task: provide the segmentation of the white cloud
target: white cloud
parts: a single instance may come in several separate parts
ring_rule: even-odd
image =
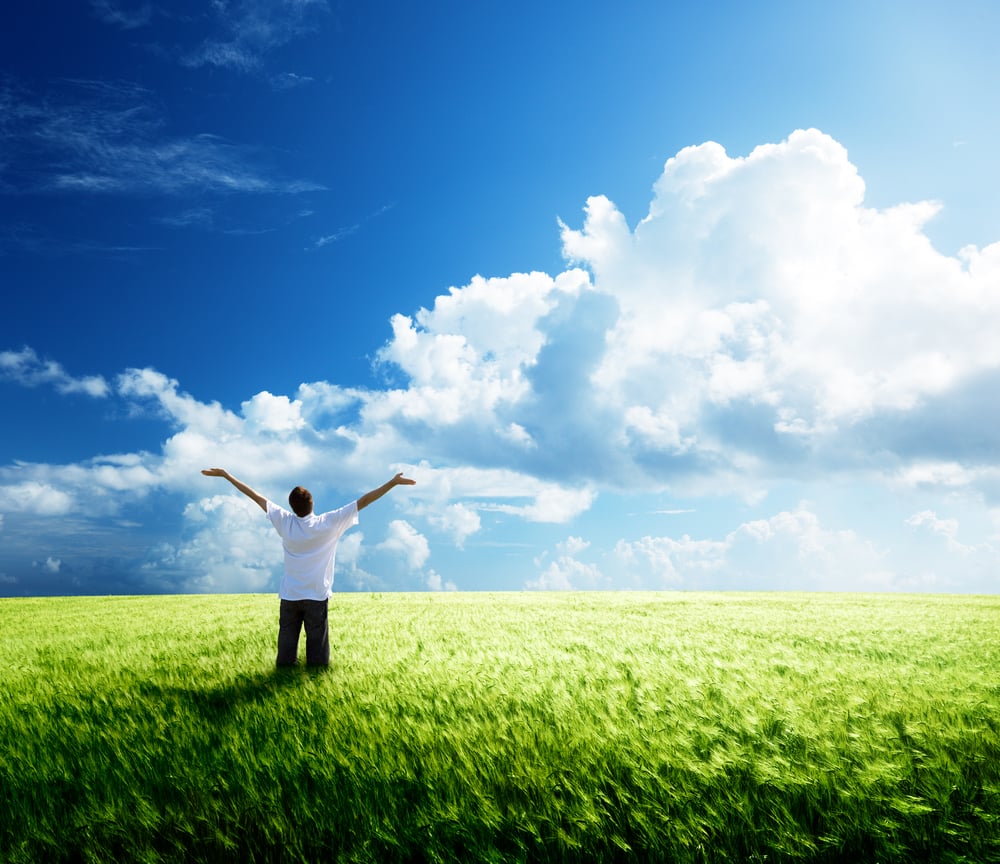
[[[894,479],[899,484],[905,487],[949,487],[956,488],[970,485],[974,481],[977,472],[975,468],[965,466],[956,461],[916,460],[899,471]]]
[[[420,533],[404,520],[394,520],[389,523],[387,537],[384,541],[378,544],[377,548],[391,552],[400,556],[404,559],[411,570],[419,570],[426,562],[430,555],[429,544],[425,536]]]
[[[560,523],[568,522],[588,509],[594,500],[595,494],[591,489],[568,489],[559,487],[553,484],[540,484],[536,486],[528,481],[525,486],[534,488],[534,502],[525,505],[499,504],[483,505],[483,509],[520,516],[530,521]]]
[[[1000,549],[988,541],[968,546],[957,541],[958,519],[942,519],[931,511],[921,511],[906,520],[907,533],[897,533],[869,526],[834,529],[823,524],[816,512],[803,505],[766,518],[747,521],[718,537],[646,536],[636,540],[621,539],[604,561],[603,571],[618,587],[702,589],[864,591],[996,591]]]
[[[744,158],[731,158],[715,143],[685,149],[667,162],[647,215],[632,232],[610,200],[590,198],[582,230],[562,229],[566,256],[592,269],[595,289],[613,295],[621,309],[594,377],[595,400],[611,400],[646,440],[668,452],[688,437],[707,450],[718,433],[703,426],[706,403],[741,403],[771,416],[770,429],[811,436],[841,432],[879,412],[911,411],[965,377],[1000,365],[1000,346],[990,335],[1000,318],[1000,296],[988,286],[998,281],[1000,249],[968,250],[961,261],[935,252],[922,230],[938,206],[927,202],[880,210],[864,207],[864,184],[841,145],[815,130],[797,132],[782,144],[761,146]]]
[[[718,571],[722,565],[727,547],[725,541],[695,540],[684,534],[679,540],[668,536],[656,537],[647,536],[635,541],[620,540],[614,550],[619,566],[623,567],[628,580],[632,585],[653,588],[676,588],[692,577],[703,579],[706,572]]]
[[[337,563],[355,565],[361,556],[361,550],[364,534],[359,530],[353,530],[342,536],[338,543],[337,556]]]
[[[943,519],[938,517],[934,511],[924,510],[913,515],[906,520],[906,524],[913,528],[926,530],[945,539],[949,550],[963,554],[967,554],[973,551],[971,547],[966,546],[957,541],[957,537],[959,526],[958,520],[953,518]]]
[[[242,413],[248,424],[264,432],[285,435],[291,434],[303,429],[306,425],[301,413],[302,403],[298,400],[291,400],[286,396],[276,396],[264,391],[242,403]]]
[[[544,566],[548,556],[544,554],[535,560],[535,567],[543,568],[534,579],[526,579],[524,587],[528,590],[559,590],[592,589],[609,585],[597,564],[579,560],[577,556],[587,550],[591,544],[579,537],[572,536],[556,545],[556,557]]]
[[[362,567],[359,562],[365,557],[367,551],[364,546],[364,534],[360,530],[354,529],[343,536],[338,544],[335,566],[335,587],[340,590],[369,591],[386,589],[387,585],[383,579],[377,577]]]
[[[276,577],[282,562],[281,541],[258,507],[247,499],[225,494],[201,499],[187,506],[184,513],[186,539],[177,544],[166,543],[152,550],[144,568],[147,578],[155,578],[159,572],[168,580],[178,582],[184,591],[224,593],[257,592],[276,588]]]
[[[557,545],[557,549],[561,554],[569,556],[575,556],[584,551],[592,544],[588,541],[576,536],[570,536],[564,541]]]
[[[477,512],[463,503],[455,503],[441,506],[432,505],[415,511],[425,517],[430,524],[449,535],[453,542],[458,548],[462,548],[466,539],[480,530],[481,526],[481,520]]]
[[[958,539],[960,533],[960,520],[954,517],[942,518],[935,511],[927,509],[913,514],[903,523],[911,530],[907,539],[912,574],[934,590],[956,590],[995,593],[1000,587],[1000,548],[997,544],[998,536],[984,533],[979,542],[964,543]],[[985,513],[987,526],[993,524],[993,510]],[[964,536],[971,536],[975,529],[961,531]]]
[[[528,590],[559,590],[592,589],[610,586],[597,563],[580,561],[579,556],[591,546],[591,542],[577,536],[571,536],[555,545],[555,557],[550,562],[547,551],[533,561],[539,571],[535,578],[525,580],[524,587]]]
[[[535,579],[530,579],[525,582],[525,590],[554,591],[568,591],[574,588],[570,580],[571,573],[567,572],[574,562],[570,562],[570,567],[560,566],[558,562],[553,562],[548,568]]]
[[[62,516],[78,508],[74,494],[49,484],[30,480],[21,482],[14,482],[0,485],[0,510],[7,512],[23,512],[35,514],[39,516]],[[7,469],[7,476],[16,476],[16,474]]]
[[[823,528],[815,512],[801,508],[792,511],[783,511],[772,517],[743,523],[720,539],[695,539],[686,534],[678,538],[667,536],[647,536],[635,541],[622,540],[617,543],[610,567],[632,586],[654,588],[723,589],[757,590],[762,589],[819,590],[886,590],[902,587],[902,580],[886,568],[883,552],[851,530]]]
[[[47,384],[53,386],[59,392],[64,394],[81,393],[97,398],[106,397],[111,390],[102,376],[86,376],[79,379],[68,374],[59,363],[49,360],[41,360],[33,349],[25,347],[18,351],[0,351],[0,375],[24,386],[32,387]]]
[[[42,569],[46,572],[52,574],[56,574],[60,571],[62,563],[61,559],[55,558],[49,555],[44,562],[34,561],[34,566]]]
[[[429,589],[436,592],[443,591],[457,591],[457,586],[452,580],[444,580],[436,571],[431,570],[427,577],[426,584]]]
[[[590,506],[596,495],[592,490],[568,488],[556,483],[543,481],[528,474],[505,469],[483,469],[471,466],[456,468],[435,468],[425,462],[419,465],[421,497],[429,497],[433,500],[464,499],[477,501],[476,510],[505,513],[538,522],[566,522],[583,512]],[[447,516],[439,517],[436,524],[451,523],[467,528],[472,526],[469,507],[464,505],[461,509],[450,511],[451,519]],[[526,503],[518,504],[501,503],[496,500],[526,499]]]
[[[395,366],[407,375],[408,388],[387,391],[371,400],[364,415],[374,421],[392,419],[431,422],[436,426],[453,425],[463,421],[472,422],[504,437],[522,441],[528,436],[523,426],[503,420],[505,411],[529,397],[531,388],[526,371],[535,364],[546,339],[539,324],[563,300],[576,296],[590,284],[583,271],[573,270],[554,278],[544,273],[517,274],[501,279],[474,278],[467,287],[449,289],[449,294],[437,297],[432,310],[421,309],[414,318],[399,314],[392,317],[393,338],[378,354],[379,362]]]

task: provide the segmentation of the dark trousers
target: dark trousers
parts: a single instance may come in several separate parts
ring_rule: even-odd
[[[330,653],[328,627],[328,600],[292,600],[280,599],[280,606],[278,644],[276,666],[291,666],[297,662],[298,643],[301,629],[304,623],[306,635],[306,663],[310,666],[325,666],[329,664]]]

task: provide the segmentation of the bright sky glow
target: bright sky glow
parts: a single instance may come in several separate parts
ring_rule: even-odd
[[[1000,196],[997,30],[1000,10],[994,3],[677,4],[424,4],[265,0],[185,5],[93,0],[53,8],[28,4],[6,13],[0,44],[0,595],[277,590],[279,540],[254,505],[199,469],[219,464],[281,504],[296,483],[310,487],[320,510],[342,505],[403,470],[418,481],[368,508],[338,550],[336,590],[601,589],[605,588],[993,592],[1000,589]]]

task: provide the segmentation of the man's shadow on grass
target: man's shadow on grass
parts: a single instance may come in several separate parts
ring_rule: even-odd
[[[162,704],[174,703],[183,709],[192,709],[206,719],[217,722],[232,717],[238,709],[248,705],[264,705],[282,694],[296,690],[304,690],[319,679],[329,674],[328,667],[312,667],[297,665],[290,667],[273,667],[259,672],[239,675],[231,680],[208,687],[176,685],[165,686],[153,681],[144,682],[139,686],[140,694],[144,699],[154,700]]]

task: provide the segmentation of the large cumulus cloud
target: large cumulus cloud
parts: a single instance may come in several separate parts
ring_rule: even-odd
[[[685,149],[666,163],[647,216],[632,231],[608,199],[590,198],[582,229],[562,228],[565,254],[593,271],[595,288],[614,297],[622,313],[607,334],[606,350],[592,378],[594,400],[621,424],[615,429],[634,455],[651,452],[677,457],[692,453],[741,470],[760,461],[764,470],[777,470],[809,453],[825,468],[864,459],[872,444],[907,458],[897,433],[872,442],[873,430],[897,424],[902,414],[927,422],[926,409],[977,379],[994,376],[1000,359],[1000,344],[993,336],[1000,321],[1000,244],[981,250],[966,248],[957,259],[935,251],[922,229],[939,205],[923,202],[879,210],[864,205],[864,184],[841,144],[815,130],[797,132],[780,144],[761,146],[744,158],[731,158],[715,143]]]
[[[976,424],[1000,367],[1000,244],[947,256],[934,249],[923,229],[941,205],[921,201],[879,210],[865,205],[864,183],[843,146],[817,130],[806,130],[737,158],[713,143],[687,148],[666,162],[647,215],[632,229],[612,202],[601,196],[588,199],[581,228],[562,224],[563,250],[570,268],[558,275],[517,274],[505,279],[475,279],[410,316],[398,315],[379,359],[403,374],[404,387],[366,395],[361,419],[370,432],[388,425],[434,461],[507,468],[586,488],[702,489],[720,480],[751,491],[790,470],[820,472],[864,468],[877,451],[880,469],[894,473],[923,459],[957,458],[977,481],[997,436],[995,423]],[[967,433],[951,435],[956,421]]]

